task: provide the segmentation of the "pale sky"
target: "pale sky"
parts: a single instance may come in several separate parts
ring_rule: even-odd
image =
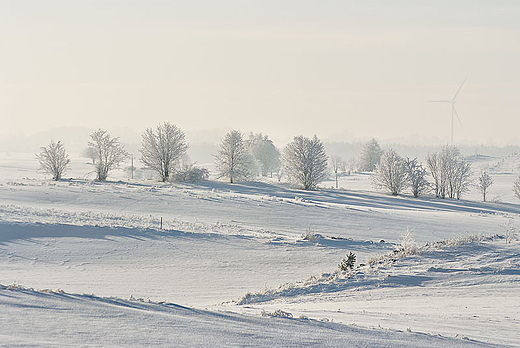
[[[449,141],[451,122],[451,105],[428,103],[428,100],[451,99],[462,82],[467,77],[456,104],[463,125],[455,124],[455,142],[520,145],[520,1],[416,1],[301,1],[245,1],[68,0],[60,1],[34,0],[0,0],[0,136],[23,132],[28,135],[57,126],[79,126],[109,128],[125,127],[138,132],[168,120],[187,132],[188,143],[204,141],[204,134],[219,134],[235,129],[265,133],[275,140],[286,141],[296,134],[313,135],[329,140],[350,141],[374,137],[380,139],[438,139],[440,143]]]

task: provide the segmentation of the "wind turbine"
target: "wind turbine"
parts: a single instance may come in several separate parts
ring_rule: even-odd
[[[454,123],[455,115],[461,125],[462,123],[457,112],[455,107],[456,99],[464,84],[467,79],[466,77],[462,83],[455,94],[451,100],[439,100],[427,101],[429,102],[446,103],[450,103],[452,107],[451,128],[451,144],[453,144],[454,134]]]

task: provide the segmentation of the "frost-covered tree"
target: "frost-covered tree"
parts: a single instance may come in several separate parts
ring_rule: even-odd
[[[349,175],[357,170],[359,166],[358,164],[358,160],[355,158],[349,158],[345,163],[345,169],[348,175]]]
[[[458,162],[455,175],[454,196],[451,198],[461,199],[463,193],[468,192],[472,184],[471,175],[471,164],[464,159],[462,160]]]
[[[64,146],[59,140],[56,144],[52,139],[50,143],[47,147],[41,147],[41,152],[35,155],[40,164],[40,169],[52,175],[53,179],[57,181],[61,179],[62,176],[69,167],[70,163],[69,157],[65,150]]]
[[[185,134],[177,127],[167,122],[158,125],[156,129],[149,128],[142,134],[142,147],[140,151],[142,155],[141,160],[147,169],[151,169],[159,174],[161,181],[165,182],[169,179],[180,159],[186,154],[188,146],[185,140]]]
[[[383,152],[380,147],[378,142],[374,138],[368,142],[364,144],[360,157],[360,171],[374,171],[381,158]]]
[[[332,156],[330,159],[331,168],[333,173],[334,173],[335,179],[335,187],[338,188],[338,172],[340,172],[342,168],[345,168],[345,164],[341,157],[337,156]]]
[[[269,173],[272,178],[274,172],[275,173],[278,172],[281,166],[280,155],[280,151],[276,147],[273,142],[269,139],[267,135],[262,135],[262,133],[255,134],[251,133],[247,142],[247,146],[250,150],[253,157],[257,163],[258,168],[262,176],[267,176]]]
[[[519,199],[520,199],[520,177],[514,182],[513,187],[513,192],[515,196]]]
[[[468,190],[471,184],[470,176],[471,174],[471,164],[464,159],[457,147],[448,145],[443,147],[440,152],[428,155],[426,158],[426,163],[434,182],[434,189],[437,197],[443,198],[447,197],[460,199],[462,194]]]
[[[260,161],[262,164],[262,175],[266,176],[269,174],[272,179],[273,173],[277,173],[281,168],[281,154],[279,149],[273,144],[271,140],[267,140],[269,141],[264,144],[260,157]]]
[[[294,137],[292,142],[285,147],[282,158],[283,168],[289,179],[301,185],[303,189],[308,190],[316,189],[317,185],[326,178],[328,173],[327,166],[327,157],[323,143],[315,136],[310,139],[301,135]]]
[[[489,187],[494,183],[492,179],[486,171],[482,172],[478,180],[477,186],[478,190],[482,193],[483,197],[483,201],[486,202],[486,197]]]
[[[242,133],[237,130],[234,130],[226,134],[220,145],[217,155],[215,157],[215,162],[219,178],[225,177],[229,179],[230,183],[233,183],[240,180],[246,179],[251,176],[252,159],[250,154],[243,139]]]
[[[418,162],[417,158],[412,159],[406,158],[406,166],[409,183],[412,193],[416,197],[429,190],[430,188],[430,183],[426,179],[427,172],[425,168],[420,164]]]
[[[118,167],[128,156],[128,154],[120,143],[118,137],[112,138],[106,130],[100,129],[91,134],[91,140],[88,144],[88,146],[94,149],[98,155],[98,160],[95,166],[97,180],[102,181],[106,181],[109,171]]]
[[[446,174],[444,170],[442,170],[443,165],[441,155],[438,153],[434,153],[432,154],[428,154],[426,158],[426,164],[428,168],[433,179],[433,187],[435,192],[435,196],[439,198],[445,198],[446,192],[446,184],[445,186],[446,178]]]
[[[446,190],[449,198],[453,198],[460,199],[462,194],[467,191],[471,185],[470,174],[471,176],[471,164],[466,161],[460,153],[459,149],[454,146],[445,146],[441,151],[442,162],[445,173],[446,181]]]
[[[90,147],[87,147],[81,152],[81,156],[92,160],[92,165],[95,165],[95,160],[96,162],[98,154],[97,152],[94,148]]]
[[[374,186],[388,190],[393,195],[397,195],[401,193],[403,189],[407,187],[408,183],[408,174],[406,162],[401,156],[399,156],[395,150],[390,149],[382,154],[379,164],[376,167],[376,172],[372,177],[372,181]]]

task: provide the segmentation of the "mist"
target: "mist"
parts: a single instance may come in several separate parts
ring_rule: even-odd
[[[283,145],[299,134],[314,135],[331,142],[357,142],[375,138],[387,143],[444,144],[451,142],[451,107],[447,104],[434,104],[426,101],[451,99],[463,81],[468,78],[457,98],[458,121],[454,124],[454,143],[459,144],[509,145],[518,144],[520,75],[517,65],[520,60],[520,5],[514,1],[441,1],[416,3],[408,1],[359,3],[334,1],[321,4],[306,1],[262,2],[223,1],[217,5],[208,1],[185,2],[57,1],[9,1],[0,4],[0,41],[4,52],[0,58],[0,110],[2,147],[28,137],[41,137],[62,127],[104,128],[114,130],[127,143],[140,142],[133,136],[162,122],[171,122],[186,132],[189,144],[217,143],[230,129],[268,134],[276,143]]]

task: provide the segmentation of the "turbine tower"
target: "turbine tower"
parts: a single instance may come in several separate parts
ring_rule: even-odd
[[[453,146],[454,138],[454,122],[455,116],[456,116],[460,124],[462,124],[458,114],[455,107],[456,99],[464,84],[467,79],[466,77],[462,83],[455,94],[451,100],[439,100],[427,101],[429,102],[446,103],[450,103],[452,107],[451,106],[452,111],[451,124],[451,143]]]

